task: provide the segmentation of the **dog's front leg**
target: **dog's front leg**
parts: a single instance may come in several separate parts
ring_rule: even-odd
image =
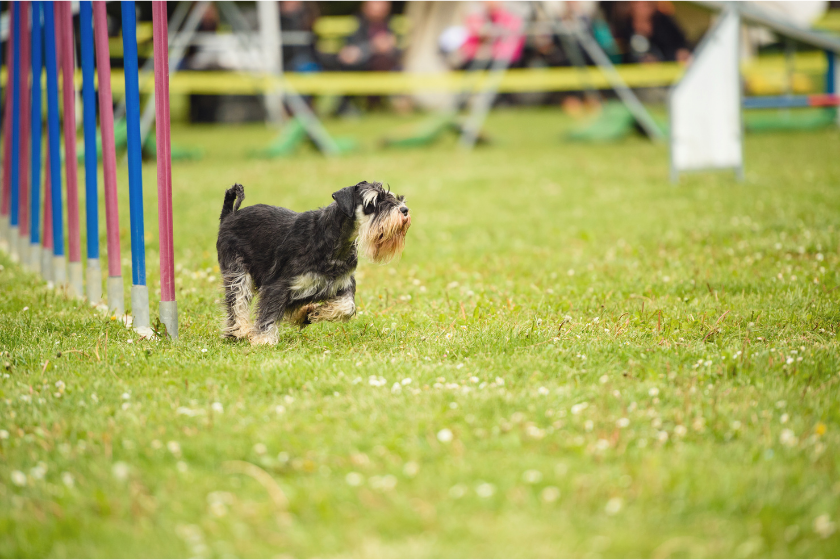
[[[355,282],[351,286],[338,292],[335,297],[325,301],[316,307],[309,315],[309,321],[313,323],[324,321],[336,322],[343,321],[347,321],[356,313],[355,300]]]
[[[279,339],[277,323],[283,315],[289,303],[289,289],[285,286],[264,286],[260,292],[257,307],[257,319],[255,327],[250,334],[249,338],[252,345],[276,345]]]

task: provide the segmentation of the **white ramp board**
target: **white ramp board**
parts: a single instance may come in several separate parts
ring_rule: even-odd
[[[706,36],[696,51],[694,59],[681,81],[673,89],[669,102],[671,145],[671,176],[673,181],[677,180],[681,172],[712,169],[735,169],[741,177],[743,166],[740,77],[739,68],[739,40],[740,18],[736,10],[726,10]]]

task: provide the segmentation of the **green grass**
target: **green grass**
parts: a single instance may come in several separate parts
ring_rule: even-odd
[[[206,149],[204,161],[177,164],[174,171],[177,280],[181,338],[178,342],[144,340],[82,304],[55,293],[0,254],[0,347],[5,365],[0,378],[0,556],[478,556],[837,557],[840,553],[840,362],[839,327],[840,137],[837,130],[747,137],[745,182],[739,185],[729,173],[687,175],[677,188],[668,183],[667,148],[636,139],[602,147],[559,142],[569,123],[555,111],[496,111],[487,126],[496,143],[466,155],[450,141],[426,151],[374,151],[376,140],[402,121],[387,116],[329,124],[338,134],[357,134],[365,150],[330,162],[306,150],[290,160],[248,161],[247,151],[266,145],[273,134],[262,127],[174,129],[173,141]],[[402,262],[390,266],[359,265],[358,314],[351,322],[281,330],[280,346],[255,348],[219,339],[219,279],[213,245],[224,189],[237,180],[246,186],[246,204],[271,203],[302,210],[329,203],[332,192],[363,179],[381,179],[406,196],[414,217]],[[154,164],[145,167],[148,272],[155,315],[158,259]],[[127,200],[121,200],[124,276],[130,283]],[[126,168],[119,168],[124,199]]]

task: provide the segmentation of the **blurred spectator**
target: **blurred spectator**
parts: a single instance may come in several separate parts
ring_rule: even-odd
[[[522,34],[523,19],[506,8],[503,2],[493,1],[484,1],[482,5],[482,10],[468,15],[465,20],[466,36],[460,49],[460,53],[463,61],[462,65],[466,66],[476,59],[480,60],[489,57],[493,60],[510,59],[510,66],[516,66],[521,60],[526,37]]]
[[[626,4],[619,3],[614,11],[616,18],[614,26],[617,40],[623,48],[626,62],[646,62],[671,61],[688,62],[691,57],[686,38],[673,16],[673,7],[670,2],[634,1]]]
[[[397,39],[390,27],[391,1],[365,1],[361,7],[361,12],[358,17],[358,27],[355,33],[348,38],[338,54],[337,59],[339,69],[349,71],[377,71],[384,72],[400,70],[400,53],[397,47]],[[351,104],[351,97],[345,95],[336,110],[336,114],[351,114],[356,111]],[[382,104],[382,96],[367,96],[368,109],[377,108]]]
[[[362,4],[361,13],[358,17],[359,25],[355,33],[347,39],[346,43],[338,53],[338,62],[341,68],[347,70],[392,71],[399,69],[400,55],[397,45],[396,37],[390,28],[391,1],[367,1]]]
[[[282,51],[284,70],[294,72],[315,72],[321,69],[314,46],[313,25],[318,16],[317,5],[312,2],[290,1],[282,1],[280,5],[281,28],[284,40]]]

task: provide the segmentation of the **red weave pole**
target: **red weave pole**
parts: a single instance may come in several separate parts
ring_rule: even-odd
[[[25,238],[28,246],[29,236],[29,217],[30,213],[29,202],[29,173],[30,169],[29,158],[31,145],[30,138],[31,122],[30,118],[31,108],[31,97],[29,76],[31,64],[31,45],[29,23],[30,1],[20,1],[20,64],[21,68],[20,77],[20,110],[21,118],[20,122],[19,181],[19,235]]]
[[[121,268],[116,168],[113,106],[109,44],[106,7],[104,2],[93,2],[94,30],[96,61],[99,89],[98,87],[102,151],[107,239],[108,273],[111,278],[121,276]]]
[[[9,32],[6,44],[6,83],[4,104],[3,137],[3,161],[2,192],[0,192],[0,215],[9,217],[10,211],[11,179],[11,149],[12,97],[11,93],[13,85],[13,67],[12,47],[14,40],[13,26],[10,18]],[[9,1],[8,15],[12,13],[13,2]]]
[[[158,206],[159,216],[160,262],[161,285],[161,302],[175,302],[172,195],[169,92],[168,36],[167,1],[152,2],[153,23],[156,126],[157,158]]]
[[[56,32],[58,41],[61,45],[60,54],[60,65],[63,84],[63,116],[65,159],[68,224],[68,252],[69,262],[81,262],[80,224],[79,219],[78,184],[76,137],[75,101],[74,64],[73,27],[71,6],[69,2],[55,2],[56,18]]]
[[[51,256],[53,252],[53,235],[52,206],[50,164],[49,166],[50,159],[49,142],[46,142],[45,152],[44,177],[44,210],[42,243],[42,247],[47,250]]]

